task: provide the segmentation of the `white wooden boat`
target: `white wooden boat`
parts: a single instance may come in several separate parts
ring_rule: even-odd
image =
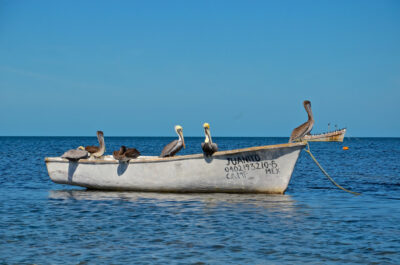
[[[83,159],[75,162],[59,157],[51,157],[45,158],[47,169],[50,177],[55,183],[79,186],[92,189],[126,191],[178,192],[221,192],[244,193],[270,193],[283,194],[287,188],[300,152],[305,146],[305,142],[253,147],[241,149],[217,152],[211,157],[206,157],[202,154],[198,154],[161,158],[153,156],[142,156],[127,163],[119,162],[111,156],[105,156],[99,159],[95,158]]]

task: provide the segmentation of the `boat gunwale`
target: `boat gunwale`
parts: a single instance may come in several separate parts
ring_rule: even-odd
[[[211,158],[220,156],[236,154],[244,152],[248,152],[261,150],[276,149],[290,147],[301,146],[303,149],[306,145],[306,142],[297,142],[295,143],[289,143],[279,144],[273,145],[259,146],[221,151],[214,153]],[[128,162],[123,163],[137,163],[160,162],[175,161],[191,159],[206,158],[202,152],[198,154],[192,154],[179,156],[169,157],[163,157],[165,158],[155,156],[153,157],[146,157],[133,159]],[[52,162],[67,163],[71,162],[89,164],[119,164],[120,161],[114,159],[110,160],[100,159],[80,159],[77,161],[71,161],[67,159],[59,157],[45,157],[45,163]]]
[[[346,128],[345,128],[335,131],[328,132],[316,134],[310,134],[305,136],[305,139],[309,140],[310,137],[319,137],[334,136],[344,134],[346,132]]]

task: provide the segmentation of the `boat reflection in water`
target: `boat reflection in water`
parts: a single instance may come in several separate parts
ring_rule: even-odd
[[[260,207],[270,210],[268,211],[291,212],[296,208],[296,201],[289,195],[252,194],[209,193],[164,193],[142,192],[118,192],[108,191],[86,190],[51,190],[49,193],[49,198],[59,200],[67,200],[71,199],[76,200],[101,201],[115,201],[119,200],[140,203],[146,203],[150,202],[156,204],[161,207],[168,207],[174,205],[180,205],[188,203],[204,203],[206,207],[218,207],[221,205],[228,206],[243,206]]]

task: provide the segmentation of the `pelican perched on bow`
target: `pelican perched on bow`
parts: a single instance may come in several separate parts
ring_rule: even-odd
[[[290,138],[289,143],[297,141],[301,141],[303,137],[311,131],[313,127],[314,123],[313,115],[311,109],[311,102],[307,100],[306,99],[303,103],[305,109],[308,115],[308,121],[304,123],[298,127],[293,130],[291,135]]]
[[[88,153],[83,146],[80,146],[76,149],[72,149],[65,152],[61,157],[72,161],[76,161],[80,159],[86,158],[88,157]]]
[[[97,158],[101,157],[104,154],[105,150],[104,136],[102,131],[97,131],[97,136],[99,144],[99,146],[87,146],[86,145],[85,150],[89,152],[91,156],[93,156]]]
[[[201,145],[203,151],[206,156],[210,156],[214,153],[218,151],[218,147],[217,144],[212,142],[212,140],[210,132],[210,126],[208,123],[204,123],[203,125],[205,133],[205,140]]]
[[[179,139],[177,140],[175,140],[165,146],[161,153],[160,157],[172,157],[184,147],[185,149],[185,144],[183,134],[183,130],[181,126],[177,125],[175,126],[175,130],[178,135]]]

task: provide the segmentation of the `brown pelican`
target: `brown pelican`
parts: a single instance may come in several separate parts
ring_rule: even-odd
[[[120,149],[121,150],[114,151],[113,154],[114,159],[119,160],[123,160],[125,151],[126,151],[126,147],[125,146],[121,146]]]
[[[102,131],[97,131],[97,135],[99,143],[99,146],[87,146],[86,145],[85,150],[89,152],[91,156],[93,156],[97,158],[101,157],[104,154],[105,150],[104,136]]]
[[[201,145],[203,151],[206,156],[210,156],[214,153],[218,151],[218,147],[217,144],[212,142],[212,139],[210,133],[210,126],[208,123],[204,123],[203,125],[205,132],[205,140]]]
[[[185,149],[185,144],[183,135],[182,130],[183,130],[181,126],[177,125],[176,127],[175,125],[175,130],[179,137],[179,139],[177,140],[175,140],[165,146],[161,153],[160,157],[172,157],[184,147]]]
[[[80,159],[86,158],[88,157],[88,153],[84,148],[83,146],[79,146],[77,149],[73,149],[69,150],[62,155],[61,157],[69,160],[76,161]]]
[[[119,160],[125,162],[130,161],[128,160],[132,159],[136,158],[140,156],[140,153],[137,149],[133,148],[126,148],[126,146],[121,146],[119,151],[114,151],[113,153],[113,157],[117,160]]]
[[[140,156],[140,152],[137,149],[133,148],[127,148],[124,154],[124,156],[125,156],[127,160],[134,159]]]
[[[314,124],[314,122],[313,115],[311,109],[311,102],[307,100],[306,99],[303,103],[305,109],[308,115],[308,121],[304,123],[298,127],[293,130],[291,135],[290,138],[289,143],[297,141],[301,141],[303,137],[311,131]]]

